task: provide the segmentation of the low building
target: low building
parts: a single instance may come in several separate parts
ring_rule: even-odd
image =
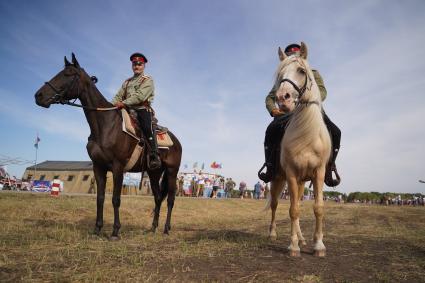
[[[96,193],[96,183],[93,171],[93,165],[92,161],[45,161],[26,168],[23,178],[25,180],[42,180],[51,181],[55,179],[59,179],[63,182],[64,192],[69,193]],[[147,175],[146,173],[140,187],[140,184],[128,185],[124,185],[122,189],[122,194],[128,195],[151,194],[150,187]],[[112,172],[107,172],[106,193],[112,193],[113,187]]]

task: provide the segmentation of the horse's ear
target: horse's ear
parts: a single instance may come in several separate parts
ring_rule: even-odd
[[[283,61],[286,57],[286,56],[283,51],[282,51],[280,47],[278,49],[278,53],[280,61]]]
[[[67,59],[65,55],[64,57],[65,67],[70,66],[68,65],[72,65],[71,64]]]
[[[80,68],[80,66],[76,58],[74,53],[72,53],[72,63],[73,63],[75,67]]]
[[[308,51],[306,44],[303,42],[301,42],[300,52],[300,56],[304,59],[307,59]]]

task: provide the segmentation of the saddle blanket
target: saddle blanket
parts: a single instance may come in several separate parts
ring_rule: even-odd
[[[140,141],[140,137],[137,136],[136,131],[132,123],[131,117],[125,109],[121,109],[122,116],[123,118],[122,129],[123,131],[139,141]],[[173,142],[170,137],[167,131],[160,131],[156,130],[156,134],[158,145],[158,147],[169,147],[173,145]]]

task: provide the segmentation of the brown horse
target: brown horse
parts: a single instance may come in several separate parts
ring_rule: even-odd
[[[73,53],[71,64],[65,56],[65,68],[41,87],[35,94],[35,100],[37,105],[48,108],[53,103],[77,105],[68,101],[79,98],[91,131],[87,145],[87,151],[93,163],[93,169],[97,184],[97,213],[96,224],[94,232],[99,236],[103,223],[103,210],[105,195],[106,175],[108,170],[113,172],[113,193],[112,202],[114,209],[114,221],[111,239],[118,239],[119,230],[121,226],[119,216],[120,198],[123,180],[124,168],[138,142],[132,137],[122,131],[122,117],[120,111],[107,101],[96,87],[94,77],[90,77],[79,64]],[[168,132],[174,144],[167,149],[160,149],[160,155],[162,163],[160,169],[150,170],[147,166],[147,159],[144,153],[129,172],[140,172],[147,170],[155,200],[154,214],[151,231],[155,231],[158,226],[158,222],[161,204],[167,195],[168,210],[164,233],[168,234],[171,227],[171,215],[174,204],[176,189],[176,180],[181,161],[182,149],[180,142],[173,134]]]

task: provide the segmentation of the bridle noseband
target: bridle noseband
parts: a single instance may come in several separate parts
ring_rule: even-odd
[[[283,78],[280,82],[280,84],[281,84],[285,82],[289,82],[295,89],[298,93],[299,94],[298,99],[300,99],[305,92],[306,90],[307,83],[308,77],[306,73],[305,75],[305,82],[302,88],[300,88],[291,80],[287,78]]]
[[[313,104],[320,105],[318,101],[314,101],[300,102],[301,97],[302,97],[307,89],[307,83],[309,79],[311,80],[306,71],[305,73],[305,78],[304,85],[300,88],[291,80],[287,78],[284,78],[280,80],[280,84],[287,82],[291,84],[298,93],[298,96],[296,100],[296,105],[303,105],[307,106]],[[295,61],[294,61],[291,63],[297,62],[301,65],[306,69],[306,67],[297,60]],[[311,85],[309,89],[310,91],[311,87]]]

